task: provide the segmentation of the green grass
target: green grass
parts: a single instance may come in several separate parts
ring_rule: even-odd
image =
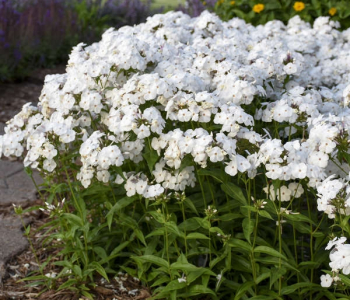
[[[178,6],[178,4],[183,4],[184,2],[184,0],[153,0],[152,7],[157,8],[161,7],[162,6],[167,10],[173,9],[174,8]]]

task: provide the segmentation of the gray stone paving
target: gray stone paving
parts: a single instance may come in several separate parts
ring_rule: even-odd
[[[28,240],[24,237],[22,229],[22,224],[20,218],[17,216],[10,217],[0,218],[0,284],[7,275],[6,269],[6,265],[9,260],[22,252],[28,248]]]
[[[30,177],[24,172],[22,163],[17,161],[8,161],[0,160],[0,205],[5,205],[15,203],[15,204],[29,200],[36,200],[36,189]],[[34,172],[33,176],[36,183],[41,183],[41,179],[39,175]]]
[[[4,130],[5,124],[1,122],[0,123],[0,135],[4,134]]]
[[[50,69],[39,69],[34,71],[26,81],[19,83],[2,83],[0,86],[0,135],[4,134],[5,123],[21,110],[22,106],[28,102],[37,103],[38,98],[42,89],[45,75],[48,74],[65,73],[65,66],[63,65]],[[11,162],[0,159],[0,209],[11,206],[14,203],[20,206],[21,202],[28,204],[32,200],[36,200],[36,190],[29,176],[24,172],[22,163],[17,161]],[[1,282],[5,274],[7,261],[21,252],[28,247],[28,243],[25,237],[23,237],[22,225],[18,216],[5,214],[5,217],[0,214],[0,291],[1,289]],[[35,182],[42,183],[38,174],[34,173]]]
[[[0,160],[0,207],[7,207],[13,204],[19,205],[26,202],[37,200],[36,189],[30,177],[24,172],[23,163],[18,161]],[[27,240],[23,235],[21,219],[17,215],[5,216],[6,217],[0,215],[0,284],[5,275],[6,269],[6,263],[13,257],[19,254],[28,247],[28,242]],[[33,176],[39,185],[42,181],[40,176],[34,172]]]

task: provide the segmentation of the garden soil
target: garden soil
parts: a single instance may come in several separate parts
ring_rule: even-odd
[[[56,66],[58,67],[47,69],[39,69],[34,71],[27,79],[20,82],[6,83],[0,83],[0,123],[4,124],[16,114],[20,111],[23,105],[29,102],[33,104],[37,103],[44,83],[44,79],[47,74],[61,74],[65,72],[65,66]]]

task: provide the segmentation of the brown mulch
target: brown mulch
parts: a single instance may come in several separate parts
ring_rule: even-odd
[[[51,220],[46,212],[39,210],[35,210],[22,216],[27,220],[32,220],[30,234],[30,239],[36,252],[36,257],[30,248],[7,263],[6,268],[7,278],[1,283],[0,290],[0,300],[29,300],[33,299],[46,300],[71,300],[88,299],[73,291],[67,290],[58,291],[54,289],[45,291],[46,285],[38,285],[29,287],[25,286],[31,281],[18,281],[29,276],[40,275],[39,270],[40,266],[51,256],[51,262],[56,259],[53,257],[58,257],[58,253],[61,249],[58,247],[48,247],[43,244],[43,240],[53,232],[47,233],[48,228],[39,229]],[[149,290],[141,285],[137,279],[122,273],[120,273],[115,277],[110,278],[109,282],[100,277],[96,279],[96,286],[90,290],[96,300],[142,300],[151,297]],[[61,267],[50,264],[44,267],[43,274],[55,272],[57,274],[61,271]],[[14,215],[12,206],[7,207],[0,207],[0,214],[5,215]],[[32,205],[39,205],[43,202],[39,200],[35,203],[24,203],[21,207],[26,208]],[[65,282],[58,278],[56,281],[56,288]]]

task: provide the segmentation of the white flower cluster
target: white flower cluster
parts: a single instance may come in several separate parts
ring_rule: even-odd
[[[296,16],[286,26],[279,20],[255,27],[236,18],[224,23],[216,15],[206,12],[194,19],[179,11],[149,17],[147,22],[133,27],[111,28],[104,33],[101,41],[90,46],[81,43],[72,50],[65,74],[47,76],[37,107],[25,105],[20,113],[8,122],[4,135],[0,137],[0,156],[25,156],[24,165],[52,173],[59,165],[59,155],[74,152],[78,154],[71,161],[81,168],[76,177],[86,188],[95,180],[106,183],[111,181],[123,185],[129,197],[137,194],[147,198],[157,197],[167,190],[182,191],[196,183],[195,168],[203,168],[212,163],[224,164],[224,171],[231,176],[246,172],[251,179],[258,175],[258,167],[271,180],[280,180],[285,183],[277,189],[270,185],[265,190],[271,200],[288,201],[303,194],[301,179],[311,188],[318,188],[318,209],[333,217],[336,210],[332,200],[345,186],[345,179],[350,170],[349,165],[337,155],[337,146],[348,141],[350,121],[350,29],[340,32],[336,28],[340,25],[326,17],[319,17],[312,27]],[[148,171],[134,170],[129,166],[151,161],[155,152],[159,156]],[[195,163],[184,167],[181,163],[188,157]],[[349,209],[345,208],[339,213],[350,214]],[[334,173],[338,178],[325,179]]]
[[[335,179],[335,175],[332,175],[325,180],[317,187],[318,197],[317,202],[319,211],[323,211],[327,214],[329,218],[335,218],[336,213],[344,215],[350,215],[350,187],[349,182],[342,179]]]
[[[330,264],[329,264],[332,269],[332,277],[330,274],[322,275],[321,278],[321,285],[328,288],[333,284],[337,284],[342,281],[338,275],[341,270],[343,274],[348,275],[350,274],[350,244],[345,244],[346,240],[345,236],[340,238],[335,238],[328,243],[326,250],[332,249],[330,256]]]

